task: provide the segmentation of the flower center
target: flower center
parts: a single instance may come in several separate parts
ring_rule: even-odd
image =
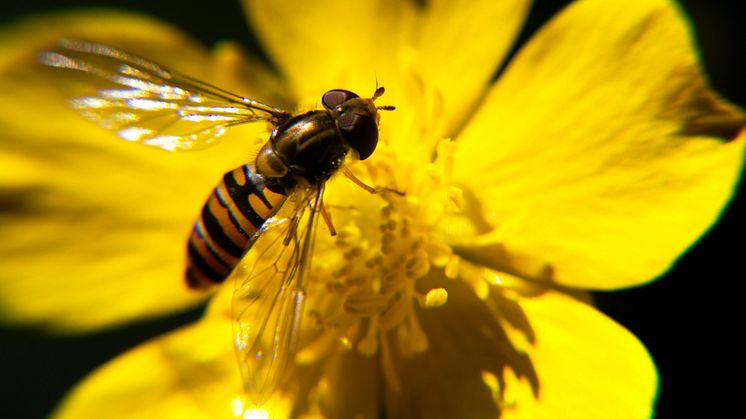
[[[385,149],[377,151],[376,159],[362,164],[368,173],[360,172],[363,179],[371,179],[375,184],[403,191],[403,196],[387,190],[373,195],[351,189],[357,187],[342,179],[335,181],[336,194],[331,190],[327,200],[335,218],[333,223],[340,225],[337,237],[318,240],[314,261],[314,271],[309,292],[308,318],[326,331],[334,333],[344,345],[369,355],[375,353],[390,331],[399,341],[397,347],[406,354],[419,353],[428,348],[427,338],[417,319],[416,307],[438,307],[447,301],[447,292],[441,288],[427,290],[423,280],[432,269],[442,269],[453,256],[451,249],[440,232],[443,217],[460,209],[460,190],[449,186],[452,148],[448,140],[440,144],[436,160],[423,166],[397,161],[396,156]]]

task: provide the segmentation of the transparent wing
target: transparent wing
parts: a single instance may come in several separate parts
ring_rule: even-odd
[[[266,222],[252,250],[239,265],[235,272],[236,286],[233,299],[234,341],[246,393],[258,406],[266,401],[278,385],[295,352],[305,297],[307,277],[310,271],[311,257],[317,221],[317,210],[306,211],[307,207],[318,208],[323,192],[323,187],[300,192],[289,214],[272,218]]]
[[[211,145],[232,125],[262,120],[277,124],[289,114],[281,110],[251,99],[245,98],[109,46],[78,40],[63,39],[59,41],[56,48],[42,53],[39,58],[41,63],[50,67],[71,70],[67,74],[63,84],[76,86],[85,93],[71,100],[71,106],[87,118],[112,131],[126,140],[164,149],[169,151],[198,149]]]

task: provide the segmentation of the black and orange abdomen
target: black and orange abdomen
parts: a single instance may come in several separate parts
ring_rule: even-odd
[[[218,184],[202,209],[201,213],[195,223],[188,242],[186,278],[187,284],[192,288],[206,288],[224,281],[255,241],[255,234],[267,219],[275,215],[286,199],[286,195],[274,192],[265,187],[263,177],[255,172],[251,164],[246,164],[225,174],[222,181]]]

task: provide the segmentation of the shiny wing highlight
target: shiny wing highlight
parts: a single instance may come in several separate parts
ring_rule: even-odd
[[[233,301],[234,331],[234,341],[246,393],[256,405],[260,405],[265,402],[280,383],[284,373],[295,352],[306,293],[306,283],[310,271],[312,251],[318,217],[316,208],[320,208],[323,185],[319,188],[298,192],[299,198],[288,216],[275,216],[265,223],[253,248],[257,253],[243,259],[235,272],[236,284]],[[290,238],[287,246],[282,242]]]
[[[277,124],[290,114],[260,102],[237,95],[188,76],[165,68],[155,63],[109,46],[80,40],[61,39],[56,48],[42,53],[38,58],[45,66],[76,71],[67,73],[65,84],[77,82],[86,88],[86,95],[71,99],[70,104],[84,116],[126,140],[171,151],[194,150],[210,146],[233,125],[263,120]]]

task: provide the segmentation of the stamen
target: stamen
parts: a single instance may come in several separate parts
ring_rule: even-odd
[[[395,156],[382,156],[362,162],[367,172],[364,178],[376,184],[406,186],[407,196],[391,193],[378,193],[387,189],[380,187],[374,188],[363,183],[348,169],[342,169],[345,175],[364,189],[375,194],[365,197],[380,205],[379,216],[373,221],[362,218],[365,214],[364,208],[377,207],[372,202],[359,205],[361,211],[332,214],[347,222],[338,231],[333,247],[325,247],[335,251],[326,264],[319,263],[317,269],[327,269],[321,294],[309,292],[309,296],[317,295],[318,308],[313,311],[314,323],[337,336],[332,342],[337,345],[341,342],[365,355],[371,355],[380,350],[384,374],[390,385],[396,387],[398,380],[387,340],[395,336],[398,344],[393,347],[403,356],[425,351],[428,346],[428,338],[419,321],[416,308],[433,309],[448,303],[448,293],[445,288],[432,288],[424,294],[416,291],[417,282],[427,277],[433,269],[440,269],[447,278],[457,278],[460,274],[460,260],[442,236],[444,229],[441,225],[453,218],[463,205],[463,191],[449,185],[448,159],[453,150],[452,143],[439,144],[437,161],[423,167],[412,167],[403,162],[396,162]]]
[[[444,268],[444,273],[446,277],[450,279],[454,279],[459,276],[459,272],[460,258],[454,254],[451,258],[449,258]]]
[[[416,279],[422,277],[429,272],[430,268],[430,264],[427,255],[424,251],[420,251],[413,257],[408,260],[405,264],[404,271],[405,269],[406,276],[412,279]]]
[[[412,310],[412,311],[408,317],[408,321],[409,329],[408,338],[406,343],[409,350],[414,354],[424,352],[428,347],[428,339],[419,322],[417,317]]]
[[[443,288],[436,288],[427,292],[427,293],[424,297],[424,306],[428,308],[432,308],[439,307],[443,305],[447,302],[448,295],[447,291]]]
[[[350,224],[337,231],[337,239],[334,243],[338,246],[343,248],[350,247],[358,243],[361,235],[360,230],[357,226]]]
[[[348,296],[345,301],[343,306],[344,310],[350,314],[364,316],[374,315],[386,309],[389,304],[388,297],[384,295],[366,294],[359,294],[357,295]]]
[[[358,345],[357,348],[361,353],[368,356],[372,355],[377,351],[378,347],[378,326],[377,315],[369,324],[365,335]]]
[[[381,333],[381,345],[382,349],[381,358],[381,364],[382,372],[386,382],[394,393],[401,393],[401,383],[397,373],[396,368],[391,355],[391,345],[388,344],[388,339],[385,333]]]

